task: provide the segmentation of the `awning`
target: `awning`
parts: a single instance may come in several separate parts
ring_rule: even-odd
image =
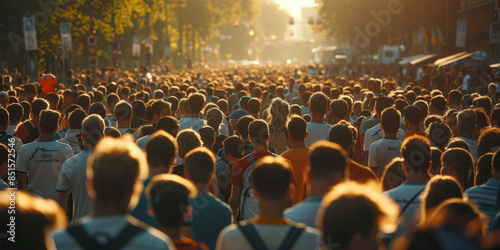
[[[413,65],[421,63],[430,59],[434,58],[438,56],[438,54],[429,54],[431,55],[427,55],[412,61],[409,63]]]
[[[462,56],[466,54],[466,51],[464,51],[453,55],[451,55],[447,57],[439,59],[434,62],[434,65],[438,65],[443,63],[449,60],[451,60],[458,57]]]
[[[405,65],[413,61],[414,60],[424,57],[426,55],[420,54],[418,55],[416,55],[408,57],[402,58],[403,59],[399,61],[399,65]]]
[[[460,56],[444,62],[438,65],[439,67],[449,65],[451,64],[467,58],[470,57],[475,54],[480,52],[480,50],[477,50],[477,51]]]

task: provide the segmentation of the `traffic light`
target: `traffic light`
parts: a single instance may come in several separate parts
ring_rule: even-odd
[[[289,25],[294,25],[294,19],[295,18],[291,17],[289,19]]]

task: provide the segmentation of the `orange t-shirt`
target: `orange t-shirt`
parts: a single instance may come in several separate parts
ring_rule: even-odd
[[[363,183],[367,182],[371,180],[378,181],[377,177],[371,169],[360,164],[352,160],[350,160],[349,173],[349,178],[350,180],[358,182]]]
[[[312,148],[306,147],[302,148],[292,148],[284,152],[281,156],[285,158],[290,161],[293,171],[295,175],[296,184],[295,193],[292,198],[292,204],[298,203],[302,201],[304,197],[304,184],[305,186],[304,180],[305,172],[309,163],[309,155]]]

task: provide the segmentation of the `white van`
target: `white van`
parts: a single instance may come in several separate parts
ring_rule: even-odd
[[[390,64],[395,63],[400,60],[401,56],[402,48],[401,46],[393,45],[394,46],[388,45],[384,45],[379,47],[378,58],[378,62],[381,64]]]

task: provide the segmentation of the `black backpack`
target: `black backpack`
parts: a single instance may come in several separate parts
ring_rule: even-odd
[[[116,250],[120,249],[126,245],[135,236],[144,231],[148,231],[145,225],[135,225],[129,222],[127,222],[117,237],[104,244],[98,242],[91,236],[87,232],[81,224],[72,225],[67,228],[68,233],[72,236],[83,249],[88,250]]]
[[[38,128],[34,127],[34,126],[31,121],[27,121],[23,123],[27,129],[29,133],[29,134],[24,143],[25,144],[33,142],[39,138],[40,134],[40,132]]]
[[[13,148],[8,145],[11,144],[15,144],[15,140],[14,142],[10,142],[9,139],[15,137],[11,135],[6,133],[7,132],[0,132],[0,143],[4,144],[7,148]]]

